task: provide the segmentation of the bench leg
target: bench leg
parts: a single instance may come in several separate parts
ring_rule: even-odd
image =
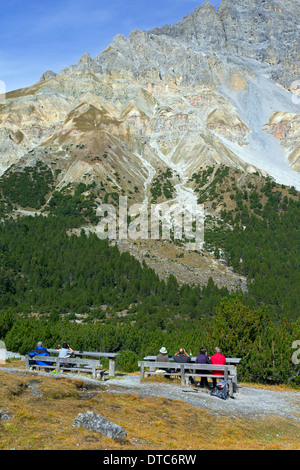
[[[231,380],[229,380],[229,395],[232,399],[234,396],[234,392],[233,381]]]
[[[233,392],[236,392],[237,390],[237,376],[234,376],[233,381]]]
[[[109,359],[109,375],[112,377],[116,376],[115,375],[115,360],[113,359]]]
[[[143,379],[144,377],[144,368],[145,370],[144,363],[141,367],[140,374],[140,379]]]
[[[184,386],[185,384],[185,378],[184,369],[184,365],[181,365],[181,385]]]

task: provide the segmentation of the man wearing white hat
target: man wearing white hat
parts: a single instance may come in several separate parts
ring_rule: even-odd
[[[170,361],[167,353],[167,349],[164,347],[162,347],[159,352],[158,356],[156,358],[156,362],[165,362],[169,363]],[[169,373],[169,375],[172,371],[172,369],[168,369],[164,370],[158,370],[155,372],[160,373]]]
[[[170,362],[169,358],[167,354],[167,349],[164,347],[162,347],[159,352],[158,356],[156,357],[156,361],[159,362]]]

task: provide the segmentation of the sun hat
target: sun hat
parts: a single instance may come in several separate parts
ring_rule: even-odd
[[[160,349],[160,353],[165,354],[167,354],[167,351],[165,347],[163,347]]]

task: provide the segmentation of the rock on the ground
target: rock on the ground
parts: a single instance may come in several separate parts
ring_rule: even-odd
[[[0,421],[8,421],[12,418],[12,414],[11,414],[8,412],[0,409]]]
[[[126,438],[127,435],[125,430],[123,427],[109,421],[100,415],[92,411],[86,411],[88,412],[78,414],[74,421],[73,427],[77,427],[82,426],[90,430],[99,432],[103,435],[110,438],[115,439],[121,439]]]

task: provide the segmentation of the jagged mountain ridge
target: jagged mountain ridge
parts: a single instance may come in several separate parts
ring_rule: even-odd
[[[134,196],[136,200],[149,202],[151,185],[158,172],[171,168],[174,177],[175,197],[178,201],[195,199],[194,192],[184,184],[202,165],[223,164],[248,172],[259,170],[274,177],[277,181],[300,188],[299,175],[299,105],[289,88],[299,75],[299,37],[298,30],[299,10],[295,1],[245,0],[242,6],[235,0],[223,0],[218,11],[207,1],[176,25],[157,28],[151,31],[133,31],[128,38],[118,34],[107,48],[93,59],[87,53],[74,65],[62,70],[59,74],[49,71],[42,75],[40,82],[26,89],[8,93],[6,103],[0,107],[0,136],[1,154],[0,167],[3,172],[12,165],[30,165],[41,159],[60,170],[57,182],[58,189],[73,183],[106,180],[118,191],[138,188]]]
[[[299,43],[297,19],[299,14],[299,6],[298,1],[250,0],[223,0],[217,13],[213,5],[206,1],[191,14],[186,16],[183,20],[172,26],[167,25],[162,28],[156,28],[150,32],[156,35],[167,35],[212,53],[221,53],[227,55],[235,55],[256,60],[262,63],[275,66],[271,73],[271,78],[288,88],[292,79],[297,80],[299,76],[299,62],[298,49]]]

